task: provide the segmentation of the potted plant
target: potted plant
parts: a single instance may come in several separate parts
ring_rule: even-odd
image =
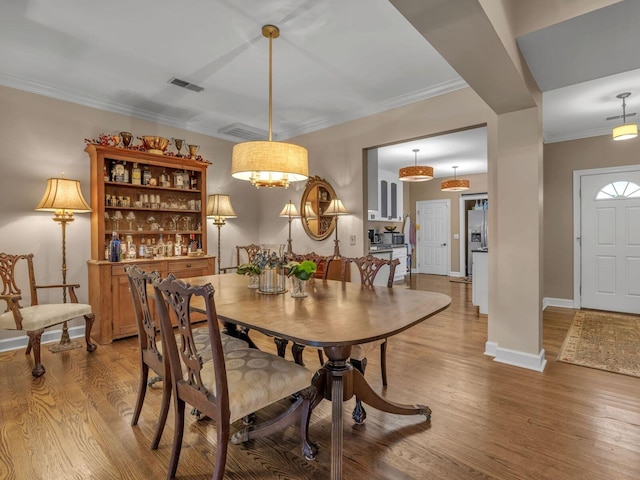
[[[295,298],[302,298],[307,296],[305,289],[305,282],[312,278],[317,270],[317,266],[313,261],[305,260],[299,263],[297,262],[291,262],[287,265],[289,277],[293,277],[293,286],[291,296]]]

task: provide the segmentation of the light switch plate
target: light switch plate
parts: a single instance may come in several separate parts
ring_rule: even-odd
[[[459,233],[458,235],[457,233],[453,235],[453,237],[455,240],[459,240],[460,236],[459,238]]]
[[[350,235],[350,245],[356,245],[356,235]]]

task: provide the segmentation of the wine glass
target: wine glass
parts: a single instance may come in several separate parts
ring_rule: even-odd
[[[114,212],[113,216],[111,218],[114,223],[114,230],[119,230],[119,222],[124,218],[121,211],[120,212],[119,210]]]
[[[172,230],[177,231],[178,229],[178,223],[181,217],[181,215],[172,215],[170,216],[172,223]]]

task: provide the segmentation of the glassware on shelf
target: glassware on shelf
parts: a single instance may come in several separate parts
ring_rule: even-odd
[[[171,230],[176,231],[178,230],[178,223],[181,217],[181,215],[172,215],[170,216],[171,220]]]
[[[129,230],[133,230],[132,224],[135,222],[136,218],[134,212],[131,211],[126,215],[125,220],[127,220],[129,225]]]
[[[112,222],[113,220],[114,230],[118,231],[119,229],[119,222],[124,218],[121,211],[117,210],[117,212],[116,210],[111,218]]]
[[[188,231],[192,228],[190,228],[191,219],[192,221],[191,217],[187,216],[183,216],[182,219],[184,227],[183,230]]]

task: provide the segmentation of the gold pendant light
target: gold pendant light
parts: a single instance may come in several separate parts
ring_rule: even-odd
[[[308,153],[305,148],[294,144],[272,141],[272,41],[281,34],[277,26],[265,24],[262,28],[262,34],[269,39],[269,134],[268,141],[253,141],[237,144],[233,147],[231,172],[233,177],[250,182],[257,187],[288,187],[290,182],[302,181],[308,179]]]
[[[433,177],[433,168],[428,166],[417,166],[417,152],[419,152],[419,149],[413,149],[415,156],[415,162],[414,166],[411,166],[400,168],[399,173],[399,180],[409,182],[421,182],[431,180]]]
[[[441,191],[464,191],[470,189],[470,184],[469,180],[463,180],[457,179],[456,174],[456,170],[459,166],[453,166],[454,172],[454,179],[446,180],[441,183]]]
[[[626,100],[631,94],[630,92],[626,92],[620,94],[615,97],[623,100],[622,101],[623,115],[622,113],[623,124],[618,126],[614,128],[612,132],[613,140],[624,140],[634,138],[638,135],[638,129],[637,124],[626,124]]]

